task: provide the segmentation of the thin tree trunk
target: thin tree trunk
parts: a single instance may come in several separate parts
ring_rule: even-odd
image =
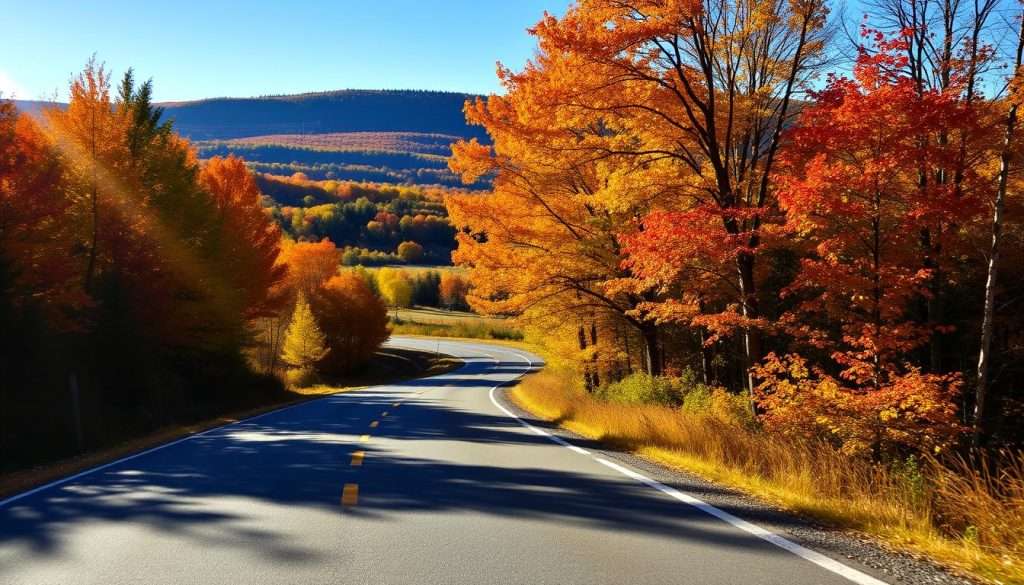
[[[749,254],[740,254],[737,258],[737,265],[741,298],[741,308],[743,316],[748,319],[755,319],[759,316],[759,312],[756,296],[754,276],[754,257]],[[761,344],[760,333],[756,328],[747,326],[743,331],[743,340],[745,359],[745,374],[744,378],[749,396],[749,403],[752,414],[756,416],[759,414],[754,391],[755,383],[752,371],[753,366],[761,359]]]
[[[579,323],[577,332],[579,348],[581,353],[587,349],[587,338],[585,328],[582,322]],[[583,364],[583,375],[585,388],[589,393],[595,389],[590,375],[590,369],[588,363],[584,361]]]
[[[982,443],[985,432],[984,420],[986,403],[989,394],[992,338],[994,329],[996,285],[999,265],[1003,218],[1009,170],[1016,124],[1018,104],[1015,102],[1010,104],[1005,123],[1004,142],[1001,155],[999,176],[993,214],[991,246],[986,280],[980,348],[977,369],[977,381],[973,419],[974,424],[973,443],[976,447]],[[1015,62],[1014,81],[1019,77],[1024,51],[1024,10],[1018,15],[1021,20]],[[1011,93],[1011,99],[1017,99]]]
[[[630,376],[633,372],[632,357],[632,351],[630,341],[631,331],[627,328],[623,335],[624,346],[626,357],[626,374]]]
[[[711,385],[712,375],[711,369],[712,367],[712,360],[711,349],[705,345],[705,331],[703,327],[698,328],[701,359],[701,364],[703,383],[709,386]]]

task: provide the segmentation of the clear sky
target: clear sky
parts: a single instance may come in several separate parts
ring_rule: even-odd
[[[68,80],[93,53],[119,76],[130,65],[140,78],[154,78],[156,98],[163,101],[222,96],[249,96],[351,88],[431,89],[487,93],[499,90],[494,73],[496,60],[518,69],[533,53],[534,41],[525,31],[547,11],[562,14],[570,0],[322,0],[316,1],[248,0],[244,2],[182,0],[175,2],[103,0],[0,0],[4,32],[0,37],[0,92],[19,99],[65,98]]]

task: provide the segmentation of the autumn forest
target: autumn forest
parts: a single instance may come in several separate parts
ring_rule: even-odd
[[[936,22],[970,20],[971,28],[941,30],[929,18],[909,21],[902,2],[883,3],[875,21],[863,22],[850,72],[836,71],[837,32],[826,3],[713,4],[692,16],[686,3],[587,2],[560,19],[547,17],[534,28],[542,52],[521,71],[501,70],[508,93],[467,104],[467,118],[487,129],[495,144],[458,143],[450,165],[469,179],[492,174],[494,194],[449,197],[449,208],[461,231],[456,260],[473,266],[474,305],[559,327],[565,351],[573,350],[587,387],[595,388],[636,371],[659,377],[691,370],[702,383],[749,396],[750,410],[764,426],[788,434],[822,437],[849,453],[937,452],[962,442],[1018,444],[1020,396],[1014,383],[1022,363],[1016,341],[1019,235],[1015,228],[1016,79],[994,43],[1005,35],[991,6],[932,5]]]
[[[1024,145],[1017,116],[1024,75],[1024,10],[1001,0],[873,0],[861,19],[824,0],[581,0],[560,16],[544,15],[530,31],[538,47],[531,61],[498,66],[503,92],[465,101],[468,134],[291,134],[186,138],[131,70],[117,79],[94,57],[70,83],[68,105],[27,112],[0,101],[0,419],[1,471],[28,467],[165,428],[281,401],[290,389],[337,381],[362,370],[402,321],[388,310],[414,307],[465,311],[506,323],[549,363],[513,393],[522,407],[642,453],[748,488],[755,482],[781,505],[897,542],[988,579],[1021,576],[1024,497],[1024,337]]]

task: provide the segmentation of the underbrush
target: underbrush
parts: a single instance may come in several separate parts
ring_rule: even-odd
[[[643,373],[634,373],[618,381],[598,388],[593,395],[597,399],[607,402],[630,405],[658,405],[678,408],[687,413],[708,415],[745,426],[751,425],[753,421],[747,402],[744,397],[729,393],[722,388],[709,386],[696,381],[696,374],[690,370],[685,370],[679,376],[669,377],[656,377]]]
[[[442,337],[453,337],[504,340],[518,341],[523,339],[523,334],[515,328],[482,320],[460,320],[448,323],[423,323],[398,319],[392,319],[392,333],[399,335],[418,335]]]
[[[742,402],[722,391],[679,380],[656,381],[635,376],[591,394],[583,390],[568,371],[546,370],[528,377],[512,393],[512,398],[524,408],[583,435],[743,490],[790,510],[836,525],[869,533],[894,546],[925,554],[945,564],[992,583],[1024,583],[1024,454],[1004,454],[998,464],[958,460],[910,459],[885,465],[844,455],[824,443],[784,439],[767,433],[754,425]]]

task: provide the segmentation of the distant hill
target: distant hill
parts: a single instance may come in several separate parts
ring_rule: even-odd
[[[462,186],[461,179],[447,169],[447,157],[450,153],[450,144],[463,137],[453,135],[404,132],[348,132],[348,133],[268,135],[227,140],[203,140],[194,142],[202,158],[235,154],[243,157],[254,170],[274,174],[291,174],[300,172],[313,179],[338,179],[400,184]]]
[[[176,131],[196,142],[202,158],[233,153],[242,156],[258,171],[282,174],[301,172],[314,179],[333,179],[408,184],[459,186],[462,182],[447,169],[445,157],[450,154],[449,144],[459,139],[476,138],[487,141],[484,129],[466,124],[462,109],[465,101],[477,96],[463,93],[407,90],[340,90],[328,92],[249,98],[216,98],[193,101],[160,103],[165,109],[165,119],[173,120]],[[30,114],[37,114],[48,102],[16,101],[16,107]]]
[[[45,107],[51,106],[55,106],[59,108],[64,108],[67,104],[56,102],[25,100],[13,100],[15,107],[22,112],[35,116],[39,115]]]
[[[330,92],[251,98],[219,98],[185,102],[164,103],[166,117],[174,120],[176,128],[184,135],[197,140],[226,139],[281,134],[314,134],[348,132],[405,132],[446,134],[464,137],[486,137],[481,128],[467,126],[462,110],[465,101],[476,96],[460,93],[399,90],[341,90]]]

